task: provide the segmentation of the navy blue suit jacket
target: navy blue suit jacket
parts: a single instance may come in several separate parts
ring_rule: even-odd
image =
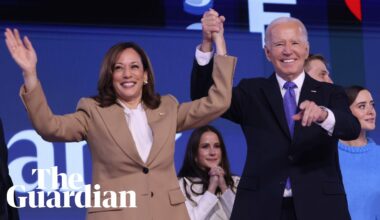
[[[316,124],[306,127],[301,126],[300,122],[295,122],[294,137],[291,138],[283,107],[283,99],[274,73],[268,78],[259,78],[243,79],[233,90],[231,105],[223,117],[241,125],[247,144],[247,154],[244,168],[238,188],[231,219],[236,220],[271,220],[280,219],[285,181],[288,176],[291,178],[293,197],[297,218],[301,220],[345,220],[350,218],[338,160],[337,145],[338,139],[348,140],[357,138],[360,131],[360,124],[350,111],[346,95],[341,87],[326,83],[319,82],[306,75],[300,94],[299,104],[306,100],[314,101],[318,105],[328,107],[333,113],[336,120],[333,134],[329,135],[327,131]],[[199,66],[195,60],[193,68],[191,83],[191,95],[193,99],[205,96],[212,80],[211,76],[212,62],[205,66]]]
[[[8,164],[8,156],[7,147],[5,142],[3,128],[2,123],[0,118],[0,219],[3,220],[18,220],[19,218],[18,211],[14,208],[9,206],[6,198],[8,189],[13,185],[12,181],[9,175]]]

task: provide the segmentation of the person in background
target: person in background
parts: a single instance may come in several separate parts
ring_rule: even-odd
[[[330,76],[330,73],[328,69],[328,64],[326,59],[320,54],[309,54],[308,58],[305,61],[304,68],[306,73],[307,73],[313,78],[318,81],[322,82],[333,83],[333,82]]]
[[[358,138],[360,130],[360,124],[350,111],[346,95],[341,87],[333,84],[320,82],[313,79],[304,71],[304,64],[309,54],[309,46],[307,30],[300,20],[290,17],[280,17],[272,21],[266,29],[264,50],[267,60],[273,64],[274,72],[269,78],[250,78],[241,80],[237,86],[233,88],[231,107],[221,116],[240,125],[244,133],[247,145],[247,152],[244,169],[237,190],[231,220],[249,220],[253,219],[262,220],[305,220],[342,220],[350,219],[338,158],[338,139],[350,140]],[[211,40],[208,33],[215,31],[220,31],[220,15],[215,11],[210,11],[202,17],[203,37],[201,45],[197,47],[193,68],[191,82],[191,99],[207,96],[207,91],[212,83],[211,72],[213,65],[212,59]],[[252,63],[261,61],[252,60]]]
[[[178,175],[181,189],[186,197],[186,206],[190,215],[190,219],[195,220],[229,220],[234,202],[236,189],[240,178],[231,174],[229,162],[225,145],[221,134],[216,128],[210,125],[207,125],[194,130],[189,138],[183,163]]]
[[[8,150],[7,146],[5,142],[3,126],[0,118],[0,220],[17,220],[19,219],[18,210],[8,205],[7,200],[7,192],[9,188],[13,186],[13,185],[10,175],[9,177],[8,160]]]
[[[136,44],[131,42],[118,43],[109,49],[102,62],[98,84],[98,93],[95,97],[81,98],[74,113],[63,115],[54,115],[49,106],[37,74],[36,66],[37,56],[30,41],[27,37],[21,38],[17,29],[11,30],[6,28],[5,37],[6,45],[11,55],[23,72],[24,84],[21,88],[20,95],[35,129],[46,141],[58,141],[62,142],[86,140],[90,148],[92,159],[93,178],[92,185],[99,184],[102,196],[107,191],[119,192],[127,189],[135,191],[137,207],[133,207],[123,208],[119,203],[110,207],[92,207],[87,210],[87,220],[118,220],[122,219],[135,220],[184,220],[189,219],[185,204],[185,198],[180,189],[174,166],[174,156],[175,133],[207,124],[225,111],[230,104],[233,74],[236,61],[235,57],[227,56],[226,46],[223,36],[217,33],[213,35],[217,51],[215,58],[215,69],[213,73],[215,84],[210,88],[208,97],[180,104],[172,95],[161,96],[154,91],[155,84],[153,70],[148,57],[144,50]],[[104,200],[110,199],[105,196]]]
[[[376,125],[376,113],[375,104],[370,91],[363,87],[355,85],[346,88],[346,93],[349,99],[350,108],[354,116],[359,120],[361,127],[360,135],[357,139],[349,141],[340,140],[338,145],[339,149],[339,160],[342,172],[343,181],[347,196],[349,211],[353,220],[373,220],[380,219],[380,146],[376,144],[374,140],[368,137],[368,132],[374,130]]]

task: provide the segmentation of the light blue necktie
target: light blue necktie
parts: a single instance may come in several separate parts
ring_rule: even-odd
[[[294,121],[292,117],[296,113],[297,107],[295,93],[294,88],[298,87],[297,86],[296,84],[290,81],[289,81],[284,84],[283,88],[287,89],[286,90],[283,100],[283,103],[287,122],[291,136],[292,137],[293,137],[294,129]],[[286,181],[286,183],[285,188],[289,190],[291,187],[290,178],[288,177]]]

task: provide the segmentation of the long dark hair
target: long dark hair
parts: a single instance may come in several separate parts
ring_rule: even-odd
[[[141,59],[144,70],[147,72],[148,80],[147,78],[148,83],[143,85],[142,92],[142,101],[148,108],[153,109],[157,108],[161,102],[160,95],[155,92],[154,85],[155,85],[153,69],[149,58],[143,49],[135,43],[131,42],[122,42],[124,43],[119,43],[111,47],[104,56],[100,71],[98,83],[98,95],[92,97],[99,103],[101,107],[106,107],[116,103],[117,97],[112,83],[113,79],[112,75],[113,75],[115,64],[119,55],[126,49],[130,48],[136,51],[139,55]]]
[[[358,85],[353,85],[345,88],[345,92],[348,98],[349,104],[350,107],[353,104],[357,97],[360,92],[360,91],[367,90],[366,88]]]
[[[197,195],[201,195],[205,193],[208,188],[209,184],[209,178],[208,171],[203,169],[199,167],[196,161],[197,156],[201,137],[206,132],[212,132],[216,134],[218,138],[220,143],[221,155],[221,161],[219,165],[222,167],[225,172],[225,179],[227,186],[231,188],[235,192],[236,188],[233,181],[228,158],[225,145],[222,136],[218,130],[214,127],[210,125],[206,125],[196,129],[193,131],[188,141],[182,167],[181,168],[178,174],[178,178],[187,178],[191,183],[190,188],[191,192]],[[190,194],[187,190],[187,183],[185,179],[183,182],[186,195],[188,199],[196,204],[196,202],[191,198]],[[195,184],[203,184],[202,192],[197,192],[192,189]],[[218,187],[216,194],[221,193],[221,191]]]

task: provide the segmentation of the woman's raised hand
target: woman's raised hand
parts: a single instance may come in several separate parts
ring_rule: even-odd
[[[37,56],[35,51],[30,40],[25,36],[22,41],[18,29],[12,29],[6,28],[5,33],[5,42],[10,53],[12,57],[15,61],[20,67],[22,69],[26,88],[28,90],[32,89],[36,85],[37,79],[36,67],[37,61]]]

